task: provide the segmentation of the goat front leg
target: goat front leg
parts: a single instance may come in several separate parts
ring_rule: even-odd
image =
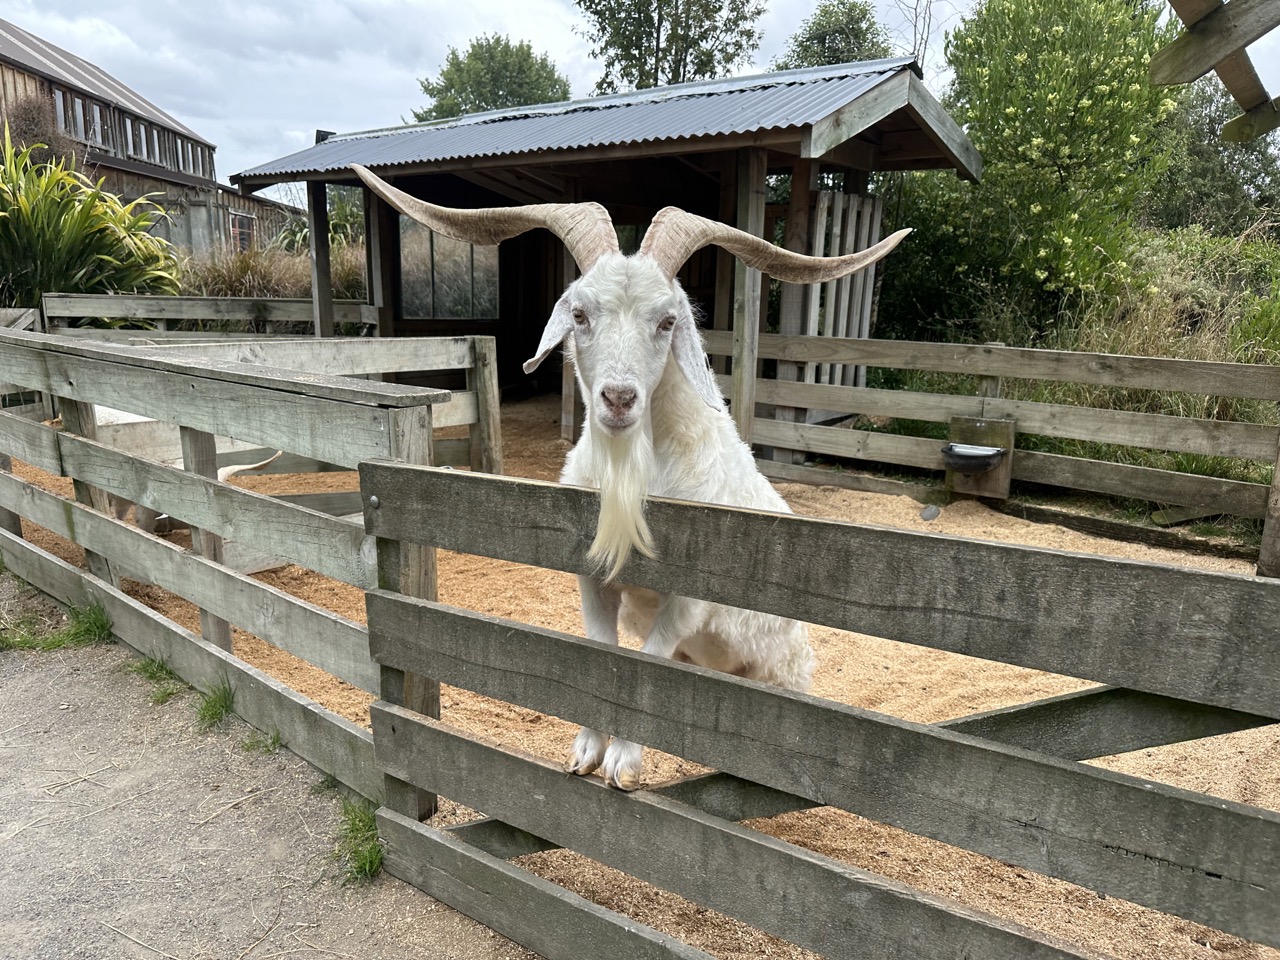
[[[667,659],[672,658],[680,641],[694,632],[699,602],[682,597],[665,595],[661,598],[653,623],[641,651]],[[616,738],[608,746],[603,762],[602,777],[608,785],[627,791],[637,790],[641,783],[643,747],[639,744]]]
[[[618,645],[618,616],[621,600],[620,590],[592,577],[578,576],[586,636],[590,639]],[[609,735],[583,726],[578,734],[565,764],[565,769],[571,773],[585,776],[596,770],[604,759],[609,741]]]

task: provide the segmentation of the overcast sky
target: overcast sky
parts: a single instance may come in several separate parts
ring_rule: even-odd
[[[229,0],[94,0],[0,0],[0,17],[99,66],[216,145],[216,166],[219,180],[313,144],[316,129],[344,132],[396,125],[425,103],[417,80],[437,73],[451,45],[464,51],[473,37],[496,32],[530,42],[537,53],[546,53],[569,78],[574,98],[588,96],[601,71],[578,32],[583,20],[572,0],[473,0],[470,4],[440,0],[273,0],[268,4]],[[769,0],[760,24],[765,38],[748,73],[761,72],[783,49],[787,39],[812,12],[818,0]],[[1280,95],[1280,29],[1249,49],[1271,95]],[[942,30],[953,28],[972,0],[942,0],[934,5],[937,31],[930,55],[934,68],[942,65]],[[877,0],[881,21],[906,49],[911,35],[893,0]],[[936,95],[940,80],[931,70],[925,78]]]

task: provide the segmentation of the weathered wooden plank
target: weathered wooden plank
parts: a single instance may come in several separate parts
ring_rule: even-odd
[[[1220,134],[1222,140],[1229,142],[1246,142],[1262,136],[1280,127],[1280,96],[1251,109],[1245,113],[1228,121],[1223,127]]]
[[[366,538],[359,524],[343,520],[159,464],[132,457],[104,445],[59,433],[56,438],[67,475],[79,477],[115,494],[231,539],[263,544],[300,565],[357,586],[372,586],[375,582],[376,561],[372,539]]]
[[[751,443],[755,409],[754,391],[756,380],[759,332],[759,312],[762,294],[762,274],[735,257],[734,265],[733,309],[731,338],[733,363],[730,408],[741,437]],[[764,231],[765,183],[767,171],[767,151],[758,146],[740,149],[737,156],[737,187],[736,226],[755,237],[761,237]]]
[[[371,735],[367,730],[329,711],[266,674],[201,639],[114,588],[34,546],[0,531],[0,554],[8,567],[23,579],[62,602],[80,606],[98,602],[109,616],[114,636],[143,655],[163,661],[186,682],[205,692],[224,682],[233,689],[236,714],[261,731],[280,734],[282,745],[367,798],[381,799],[382,775],[375,762]]]
[[[1196,506],[1245,517],[1261,517],[1265,515],[1268,487],[1261,484],[1199,476],[1128,464],[1119,464],[1060,455],[1016,450],[1013,463],[1013,479],[1166,503]]]
[[[96,416],[93,404],[70,400],[59,396],[59,410],[64,429],[92,441],[96,435]],[[89,505],[100,513],[110,512],[112,508],[107,492],[76,476],[73,480],[73,487],[76,499],[81,503]],[[85,561],[92,574],[114,586],[119,587],[118,572],[106,558],[90,550],[86,550]]]
[[[217,453],[215,437],[211,434],[186,427],[180,427],[180,442],[182,450],[184,468],[189,472],[207,478],[217,478]],[[227,652],[232,650],[231,624],[210,612],[197,602],[200,610],[201,636]],[[214,532],[190,526],[191,549],[194,554],[220,564],[223,560],[222,539]]]
[[[473,363],[468,370],[468,391],[475,394],[477,407],[475,423],[470,432],[470,469],[493,474],[503,474],[503,458],[501,438],[501,396],[498,378],[498,362],[496,340],[492,337],[474,337],[473,342]],[[437,449],[434,453],[434,463],[442,463]]]
[[[435,428],[442,428],[475,424],[479,419],[479,410],[477,394],[472,390],[461,392],[453,392],[450,400],[436,405],[433,411],[433,424]]]
[[[1216,420],[1005,399],[868,388],[856,388],[764,380],[757,382],[757,399],[761,402],[802,406],[842,413],[873,415],[946,423],[955,416],[1016,419],[1018,432],[1123,445],[1269,461],[1274,456],[1280,429],[1273,425]]]
[[[263,583],[238,574],[221,565],[115,519],[97,513],[0,472],[0,503],[40,526],[112,559],[128,573],[191,600],[196,605],[368,692],[378,695],[378,669],[369,659],[366,628]]]
[[[288,340],[268,339],[222,343],[183,344],[177,343],[156,346],[157,350],[212,359],[258,364],[285,369],[323,372],[342,376],[399,372],[427,372],[469,368],[473,361],[472,337],[408,337],[389,339],[362,337]]]
[[[980,737],[1071,760],[1083,760],[1239,731],[1275,722],[1267,718],[1114,687],[1104,687],[1045,699],[941,722],[935,726]]]
[[[757,468],[766,476],[772,479],[787,482],[795,482],[892,495],[908,496],[923,503],[945,504],[949,498],[944,488],[936,485],[917,484],[848,470],[782,464],[756,459]]]
[[[46,293],[42,298],[42,309],[46,318],[73,318],[96,317],[174,321],[185,320],[214,320],[310,323],[314,317],[310,299],[202,297],[177,297],[142,295],[114,295]],[[376,324],[376,314],[368,309],[368,305],[352,301],[334,301],[334,318],[341,322],[363,322]],[[134,335],[146,335],[152,331],[126,331]],[[162,331],[160,335],[167,336],[170,331]],[[253,336],[242,332],[236,336]],[[213,335],[209,331],[197,335]]]
[[[856,363],[868,366],[1029,379],[1039,379],[1231,397],[1280,399],[1280,367],[1273,365],[1200,361],[982,345],[802,337],[762,334],[759,343],[760,357],[795,361]],[[722,331],[704,330],[704,337],[709,354],[729,354],[733,345]]]
[[[335,376],[322,372],[303,373],[261,365],[183,356],[143,347],[76,341],[34,333],[0,331],[0,341],[6,355],[18,348],[40,351],[48,355],[49,370],[66,372],[66,379],[72,379],[91,362],[120,364],[136,376],[144,376],[144,372],[173,374],[233,385],[264,387],[274,391],[378,406],[397,407],[446,402],[450,391]],[[72,361],[82,361],[79,367]]]
[[[862,460],[908,465],[922,468],[942,470],[944,466],[941,453],[942,441],[884,433],[757,419],[754,429],[754,440],[759,444],[780,445],[822,454]]]
[[[330,493],[287,494],[273,495],[273,499],[336,517],[344,517],[362,513],[362,501],[358,491]]]
[[[7,412],[0,412],[0,449],[18,459],[55,475],[61,475],[61,462],[58,447],[58,431]]]
[[[1021,958],[1079,956],[1012,924],[844,864],[652,794],[629,795],[609,788],[596,778],[571,777],[546,761],[508,751],[378,702],[372,710],[378,761],[394,774],[411,779],[519,827],[826,956],[891,958],[950,957]]]
[[[1267,491],[1264,516],[1264,527],[1256,571],[1259,576],[1280,577],[1280,450],[1274,460],[1272,481]]]
[[[373,405],[343,402],[248,384],[207,379],[203,369],[198,374],[170,372],[116,362],[81,357],[4,342],[5,335],[0,334],[0,375],[45,392],[83,402],[99,403],[225,436],[308,455],[352,468],[362,459],[391,454],[386,412]],[[347,383],[372,383],[347,379]]]
[[[384,865],[388,872],[549,960],[597,960],[603,956],[642,960],[711,960],[708,954],[600,906],[465,842],[457,835],[427,827],[384,807],[377,812],[380,836],[387,842]]]
[[[619,576],[619,581],[950,651],[1269,716],[1280,714],[1280,584],[1266,579],[1225,575],[1102,557],[654,498],[646,506],[658,560],[633,555]],[[594,491],[541,482],[373,462],[360,465],[366,527],[374,536],[432,542],[442,548],[578,573],[593,571],[585,554],[600,502]],[[370,495],[378,496],[379,508],[369,509]]]
[[[314,332],[317,337],[331,337],[335,334],[330,248],[330,234],[327,192],[327,184],[321,180],[311,180],[306,183],[307,211],[306,215],[310,248],[311,286],[314,315]]]
[[[595,642],[381,593],[369,594],[371,655],[405,669],[425,669],[447,682],[641,742],[759,783],[823,803],[1272,945],[1280,942],[1280,916],[1274,909],[1274,889],[1280,881],[1280,814],[901,720]],[[457,772],[452,760],[437,754],[419,775],[442,793],[534,834],[595,857],[591,852],[542,823],[522,819],[518,810],[474,793],[472,785],[443,781]],[[374,712],[378,759],[393,773],[404,768],[390,758],[396,733],[380,725]],[[599,833],[601,823],[563,795],[556,798]],[[499,791],[522,797],[526,794],[515,782],[499,776]],[[396,715],[395,732],[406,727]]]
[[[1153,55],[1149,64],[1149,78],[1153,85],[1189,84],[1211,70],[1218,62],[1244,48],[1280,25],[1280,8],[1271,0],[1231,0],[1196,22],[1173,41]]]

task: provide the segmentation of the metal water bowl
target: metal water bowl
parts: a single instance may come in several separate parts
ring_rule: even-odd
[[[994,468],[1008,452],[1006,448],[957,443],[949,443],[941,448],[944,462],[949,469],[967,476],[976,476],[987,472]]]

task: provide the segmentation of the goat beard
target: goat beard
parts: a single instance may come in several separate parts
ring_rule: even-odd
[[[600,509],[595,537],[588,552],[588,558],[606,580],[611,581],[619,574],[633,548],[651,559],[655,554],[652,536],[644,515],[644,506],[655,471],[655,457],[650,425],[646,419],[636,429],[619,436],[610,435],[601,430],[594,431],[592,438],[592,473],[598,479],[600,491]]]

